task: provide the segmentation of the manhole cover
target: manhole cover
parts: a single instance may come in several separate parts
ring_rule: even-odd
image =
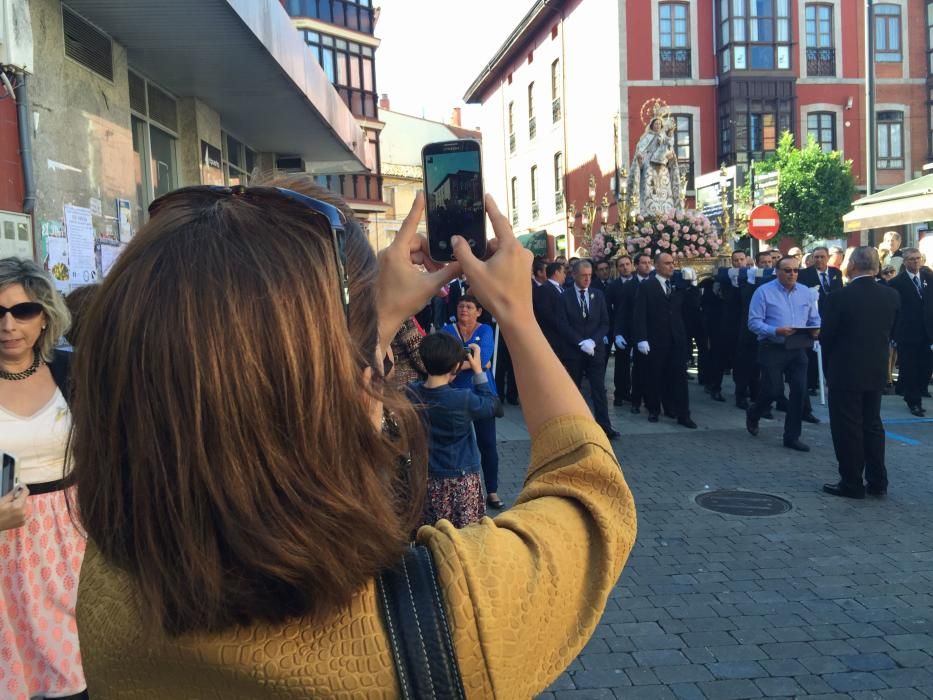
[[[726,514],[744,516],[771,516],[786,513],[792,509],[791,502],[770,494],[743,491],[725,490],[705,492],[696,497],[695,501],[699,506],[712,511]]]

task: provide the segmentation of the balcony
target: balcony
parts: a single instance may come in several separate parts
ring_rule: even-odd
[[[534,139],[536,135],[536,118],[532,116],[529,119],[528,125],[529,139]]]
[[[836,73],[835,48],[806,48],[807,74],[808,77],[826,76],[834,77]]]
[[[660,76],[662,79],[677,78],[690,78],[692,74],[691,70],[692,64],[691,49],[686,49],[662,48],[660,51]]]
[[[513,208],[511,212],[511,217],[512,225],[517,227],[519,218],[518,211],[516,208]]]
[[[560,120],[562,115],[561,110],[561,101],[559,96],[552,101],[552,122],[556,123]]]
[[[516,137],[514,132],[509,134],[509,147],[510,153],[514,154],[516,150]]]
[[[559,214],[563,212],[564,208],[564,196],[563,192],[559,191],[555,193],[555,212]]]
[[[531,206],[532,214],[532,220],[535,221],[539,218],[540,210],[538,202],[534,201]]]

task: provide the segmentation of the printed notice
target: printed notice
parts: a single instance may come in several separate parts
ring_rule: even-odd
[[[101,264],[102,276],[106,277],[115,262],[126,246],[120,245],[121,246],[103,244],[100,248],[101,256]]]
[[[68,254],[70,266],[70,281],[72,286],[95,283],[97,279],[97,269],[94,245],[94,232],[91,209],[87,208],[65,205],[64,210],[64,218],[66,234],[68,242]]]

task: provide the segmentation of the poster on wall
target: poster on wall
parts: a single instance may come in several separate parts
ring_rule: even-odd
[[[97,269],[94,243],[95,237],[91,211],[89,208],[66,205],[64,209],[64,220],[67,239],[68,262],[70,270],[70,282],[72,287],[95,283],[97,279]]]
[[[106,277],[115,262],[126,246],[124,245],[115,245],[101,244],[100,249],[101,271],[103,277]]]
[[[118,235],[118,240],[124,241],[128,241],[133,235],[131,219],[131,202],[127,199],[116,199]]]
[[[46,220],[41,222],[39,249],[40,259],[52,277],[57,289],[66,292],[69,288],[70,271],[68,266],[67,249],[67,241],[65,237],[63,221]]]
[[[201,162],[201,183],[207,185],[217,185],[221,186],[225,185],[222,164],[222,153],[220,148],[214,146],[203,140],[200,141]]]

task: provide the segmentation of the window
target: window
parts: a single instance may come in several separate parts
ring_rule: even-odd
[[[559,58],[551,64],[551,84],[552,106],[552,122],[555,123],[559,121],[561,117],[560,82],[560,71]]]
[[[928,74],[933,76],[933,0],[928,0],[926,8],[926,18],[928,41]]]
[[[222,144],[223,167],[226,184],[230,186],[237,185],[248,185],[251,174],[256,165],[256,153],[233,137],[223,131],[221,136]]]
[[[532,216],[532,220],[537,220],[539,215],[538,192],[538,169],[536,165],[533,165],[530,170],[531,194]]]
[[[128,76],[130,91],[131,121],[135,168],[137,203],[137,221],[144,222],[147,218],[148,205],[155,199],[178,187],[177,148],[177,106],[173,97],[130,70]]]
[[[372,35],[374,21],[373,17],[372,0],[359,0],[355,1],[345,0],[286,0],[282,3],[291,17],[302,17],[315,18],[330,23],[336,24],[352,30]]]
[[[554,187],[555,199],[555,212],[559,214],[563,212],[564,204],[564,192],[563,163],[562,152],[557,152],[553,158]]]
[[[790,0],[720,0],[720,70],[725,73],[731,70],[787,70],[791,68]]]
[[[805,9],[807,76],[835,76],[836,72],[835,59],[833,6],[825,4],[808,4]]]
[[[527,90],[528,106],[528,120],[529,138],[534,139],[536,135],[536,125],[534,101],[534,82],[528,84]]]
[[[516,177],[511,178],[511,217],[513,226],[518,224],[518,182]]]
[[[753,99],[735,95],[719,103],[720,125],[720,151],[718,157],[719,161],[747,164],[752,159],[760,160],[776,150],[778,135],[787,130],[794,134],[795,84],[793,79],[764,82],[760,88],[761,97]]]
[[[875,62],[898,62],[902,61],[901,44],[901,15],[900,6],[888,4],[874,5],[874,17],[875,27],[874,42]]]
[[[933,88],[928,88],[928,136],[929,134],[928,143],[928,153],[932,155],[930,159],[933,159]]]
[[[762,156],[769,153],[773,153],[776,149],[777,139],[776,119],[774,113],[766,113],[762,114],[750,114],[748,130],[749,150],[752,154]]]
[[[828,153],[836,150],[835,121],[835,114],[828,112],[814,112],[807,115],[807,133],[808,139],[811,137],[818,143],[824,152]]]
[[[691,61],[689,19],[689,7],[687,3],[679,2],[664,2],[659,5],[659,32],[660,78],[670,78],[691,77]]]
[[[672,115],[676,125],[676,129],[674,133],[674,148],[682,175],[686,178],[688,191],[693,189],[693,162],[692,115],[676,114]]]
[[[510,102],[508,106],[508,121],[509,143],[510,153],[515,153],[516,147],[516,138],[514,128],[514,102]]]
[[[315,31],[305,30],[304,34],[306,42],[314,56],[347,105],[355,115],[376,118],[378,98],[376,89],[373,48],[369,46],[338,38]]]
[[[903,133],[903,112],[897,111],[885,111],[877,113],[877,169],[903,170],[904,166]]]

